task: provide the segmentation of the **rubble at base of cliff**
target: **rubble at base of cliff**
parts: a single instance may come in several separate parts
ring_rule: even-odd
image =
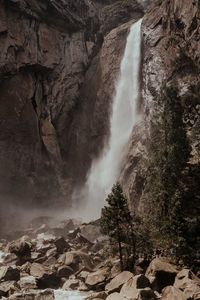
[[[181,270],[170,262],[169,258],[165,257],[158,257],[149,262],[148,267],[139,260],[131,271],[120,271],[120,263],[118,257],[113,255],[110,250],[108,238],[101,234],[98,221],[87,224],[82,224],[74,220],[69,219],[56,226],[52,226],[44,224],[39,227],[34,226],[23,231],[23,236],[18,232],[15,240],[0,240],[0,298],[12,300],[51,300],[56,299],[56,295],[55,290],[66,291],[78,291],[84,295],[82,299],[93,300],[148,300],[152,299],[175,300],[196,300],[200,299],[200,279],[196,276],[188,269]],[[141,268],[144,264],[147,268]],[[15,234],[13,231],[12,238]]]

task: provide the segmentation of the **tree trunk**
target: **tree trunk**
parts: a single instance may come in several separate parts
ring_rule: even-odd
[[[120,266],[122,272],[124,268],[123,264],[123,260],[122,249],[120,238],[118,238],[118,246],[119,252],[120,262]]]

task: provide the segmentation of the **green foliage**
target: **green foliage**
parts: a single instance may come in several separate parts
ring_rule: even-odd
[[[177,249],[177,256],[182,258],[186,264],[191,265],[195,259],[199,259],[200,239],[199,235],[200,229],[200,218],[199,214],[200,210],[200,193],[199,189],[200,173],[200,164],[194,165],[189,164],[182,173],[177,190],[174,196],[174,203],[177,203],[177,205],[173,207],[171,217],[173,221],[171,219],[171,224],[173,225],[171,233],[172,233],[172,239],[174,234],[177,239],[176,243]]]
[[[178,95],[175,87],[163,86],[159,104],[163,108],[162,113],[159,112],[151,126],[151,142],[149,148],[149,157],[150,161],[149,172],[150,175],[145,188],[143,200],[149,227],[155,240],[160,241],[163,247],[169,247],[175,249],[177,260],[182,259],[186,265],[192,266],[192,261],[199,258],[200,241],[199,239],[200,221],[199,213],[200,209],[200,192],[199,188],[200,178],[200,164],[193,165],[189,163],[191,150],[189,145],[183,118],[185,103]],[[199,97],[198,86],[191,86],[189,93],[196,99],[195,104]]]
[[[152,244],[150,239],[150,235],[149,228],[145,226],[145,225],[139,217],[135,215],[131,215],[130,211],[129,211],[127,199],[123,193],[122,187],[118,183],[113,186],[111,193],[107,197],[106,201],[108,205],[102,209],[101,222],[101,229],[102,233],[108,235],[110,238],[110,243],[114,252],[115,248],[116,242],[118,246],[118,251],[121,263],[121,269],[127,269],[132,270],[135,260],[136,254],[140,253],[148,255],[152,254]]]
[[[119,253],[121,264],[121,269],[123,269],[124,265],[122,249],[122,243],[129,245],[128,252],[129,255],[135,255],[136,240],[133,228],[133,220],[129,210],[127,200],[123,193],[123,191],[119,183],[118,183],[113,186],[112,191],[108,196],[106,200],[108,204],[102,209],[101,222],[101,229],[102,233],[108,235],[112,241],[116,241],[118,244]]]
[[[188,163],[190,155],[190,149],[183,120],[183,109],[181,104],[181,100],[177,93],[176,87],[171,87],[163,86],[162,93],[160,99],[160,105],[164,104],[162,114],[157,117],[151,125],[151,134],[152,138],[149,149],[150,157],[149,177],[145,189],[143,199],[149,225],[155,238],[162,241],[165,246],[180,248],[182,241],[186,239],[183,233],[187,224],[183,207],[186,205],[184,198],[186,197],[185,190],[186,185],[190,192],[192,189],[186,181],[190,172],[184,176],[185,171],[189,168]],[[191,199],[193,204],[195,199]],[[191,201],[189,205],[191,208]]]

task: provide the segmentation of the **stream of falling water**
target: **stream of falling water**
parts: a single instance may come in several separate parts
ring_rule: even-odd
[[[97,160],[93,162],[86,184],[86,193],[87,203],[85,209],[92,219],[100,217],[101,208],[105,205],[103,201],[118,178],[123,157],[127,149],[127,145],[134,126],[138,119],[137,112],[137,102],[139,95],[139,78],[141,55],[141,26],[142,20],[140,20],[131,26],[130,32],[128,36],[125,50],[120,69],[120,75],[116,85],[116,94],[113,101],[113,110],[110,123],[111,125],[109,144],[104,150],[103,155]]]

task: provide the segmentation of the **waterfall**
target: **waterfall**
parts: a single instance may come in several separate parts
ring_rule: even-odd
[[[113,110],[110,122],[110,137],[108,146],[104,150],[103,154],[99,160],[93,162],[89,174],[86,185],[87,204],[85,210],[94,218],[100,216],[100,211],[104,204],[103,200],[110,191],[113,185],[117,180],[119,176],[122,160],[127,149],[127,145],[134,126],[137,120],[137,102],[139,94],[139,76],[140,68],[141,46],[141,24],[142,20],[140,20],[131,26],[130,32],[128,36],[125,50],[120,69],[120,75],[116,85],[116,94],[113,100]]]

